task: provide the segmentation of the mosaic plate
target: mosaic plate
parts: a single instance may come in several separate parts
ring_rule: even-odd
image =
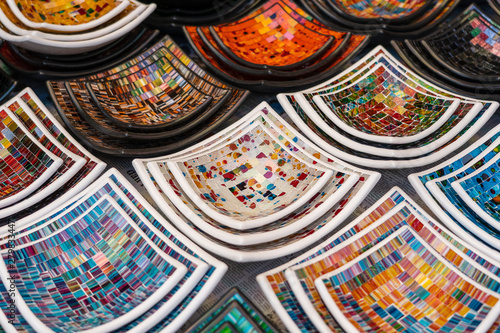
[[[463,239],[467,239],[470,244],[479,249],[484,253],[495,253],[493,247],[498,250],[498,231],[490,225],[486,223],[473,211],[465,204],[452,186],[452,183],[474,172],[490,160],[495,157],[498,152],[498,141],[500,128],[497,126],[463,152],[432,168],[409,176],[409,181],[424,201],[448,228]]]
[[[239,230],[245,230],[263,226],[289,215],[308,201],[324,187],[333,174],[332,171],[309,163],[292,153],[278,141],[274,141],[269,135],[265,135],[262,128],[256,127],[238,136],[232,141],[206,152],[202,156],[168,161],[166,164],[183,190],[204,213],[223,224]]]
[[[80,192],[99,176],[107,165],[92,155],[70,136],[67,132],[51,114],[30,88],[26,88],[18,94],[18,98],[27,106],[23,110],[26,115],[34,122],[38,123],[38,127],[44,131],[48,131],[51,137],[57,140],[58,145],[63,147],[71,153],[84,159],[85,164],[72,178],[68,180],[55,192],[37,203],[33,203],[33,199],[22,201],[32,206],[22,212],[14,206],[5,207],[0,210],[0,218],[16,214],[16,226],[19,227],[25,224],[27,220],[26,216],[30,215],[33,219],[52,210]],[[3,228],[0,228],[0,233],[2,233]]]
[[[76,210],[81,214],[101,198],[111,196],[146,235],[167,254],[174,258],[188,268],[188,272],[184,277],[181,283],[149,310],[135,321],[121,328],[125,331],[142,332],[157,332],[167,326],[175,332],[201,304],[222,277],[227,268],[224,264],[214,259],[169,225],[147,202],[134,188],[131,184],[120,175],[114,168],[104,175],[91,187],[82,193],[83,198],[61,210],[61,214],[72,214]],[[50,219],[54,220],[58,213],[53,214],[21,231],[16,241],[20,243],[27,241],[29,242],[55,230],[63,229],[74,219],[55,219],[55,223],[49,224]],[[180,250],[187,253],[182,255],[176,254]],[[205,261],[209,266],[207,271],[207,265],[202,263],[199,259]],[[186,297],[186,292],[191,293]],[[31,236],[26,235],[32,232]]]
[[[226,134],[219,133],[221,139],[188,152],[183,156],[192,156],[192,154],[203,154],[206,150],[215,145],[224,144],[231,141],[234,137],[239,137],[248,130],[248,126],[261,126],[263,134],[267,131],[270,140],[279,141],[289,149],[310,163],[316,164],[332,170],[333,174],[325,186],[321,190],[320,195],[316,195],[292,213],[264,227],[246,230],[238,230],[226,227],[202,212],[183,191],[179,190],[180,186],[165,164],[168,158],[157,158],[150,161],[143,161],[154,178],[158,180],[158,184],[161,189],[177,207],[185,207],[184,211],[186,216],[198,227],[209,234],[225,242],[236,245],[250,245],[268,242],[278,239],[293,233],[303,228],[325,213],[334,205],[356,184],[360,177],[360,172],[352,169],[344,164],[329,160],[329,164],[325,164],[322,160],[317,158],[318,152],[308,147],[307,151],[293,144],[294,141],[287,139],[294,136],[286,127],[280,126],[283,131],[277,128],[273,128],[273,122],[269,120],[265,113],[277,116],[272,110],[262,109],[257,109],[245,117],[245,122],[251,121],[247,127],[243,125],[224,131]],[[177,158],[181,154],[177,154],[171,158]]]
[[[460,104],[461,100],[425,94],[399,80],[390,69],[383,64],[375,66],[355,82],[344,83],[339,87],[333,87],[331,92],[325,94],[320,93],[312,99],[327,117],[343,130],[353,135],[371,141],[392,144],[404,144],[413,142],[423,139],[437,130],[448,120]],[[410,81],[414,86],[416,82]]]
[[[17,19],[27,26],[36,29],[44,29],[63,32],[75,32],[88,30],[97,27],[113,18],[128,7],[130,1],[124,0],[87,0],[79,1],[78,4],[66,1],[62,2],[57,0],[39,2],[27,0],[23,0],[15,1],[7,0],[7,3]]]
[[[153,198],[166,214],[172,217],[173,222],[184,232],[211,251],[235,261],[254,261],[270,259],[285,255],[311,243],[320,238],[349,215],[351,210],[359,204],[372,186],[377,182],[379,177],[378,173],[373,173],[347,166],[347,167],[360,173],[359,180],[351,190],[322,216],[306,227],[288,236],[263,244],[244,246],[237,246],[218,240],[199,228],[180,212],[158,185],[146,166],[149,160],[134,160],[133,164],[143,183]],[[311,143],[297,133],[294,129],[289,127],[279,116],[268,113],[268,118],[279,127],[288,129],[287,135],[295,144],[322,161],[328,163],[336,161],[335,157],[330,156],[319,150]],[[177,154],[179,155],[208,146],[219,140],[219,136],[207,140],[192,148],[189,148]],[[244,118],[230,127],[232,129],[245,122]],[[270,111],[270,107],[264,102],[259,108],[264,106]]]
[[[366,66],[365,63],[374,59],[379,52],[386,60],[392,60],[387,51],[381,47],[377,47],[360,61],[333,79],[299,94],[289,95],[282,94],[278,95],[278,99],[287,113],[304,133],[313,138],[316,143],[326,150],[345,160],[358,164],[382,168],[402,168],[415,167],[428,164],[440,159],[469,139],[489,118],[499,105],[495,102],[474,100],[439,89],[409,71],[403,73],[408,77],[405,82],[412,82],[415,87],[422,86],[422,88],[435,94],[460,98],[462,102],[446,124],[434,135],[410,145],[395,146],[383,148],[376,144],[363,143],[359,138],[354,140],[345,132],[338,128],[331,122],[327,125],[327,117],[320,118],[319,108],[311,102],[318,91],[326,91],[335,87],[342,81],[348,81],[350,77]],[[399,67],[398,70],[401,74],[404,68]],[[387,158],[393,156],[398,158]]]
[[[499,294],[487,289],[455,268],[411,228],[404,227],[356,259],[340,268],[319,278],[315,282],[318,291],[329,310],[343,328],[349,331],[355,329],[362,331],[382,330],[387,331],[407,329],[439,331],[450,330],[466,332],[471,330],[486,331],[497,318],[500,312]]]
[[[227,322],[237,329],[233,332],[265,332],[269,333],[274,332],[278,332],[267,319],[243,293],[236,288],[233,288],[215,304],[212,306],[210,311],[206,313],[195,323],[184,332],[189,333],[214,332],[226,332],[221,330],[222,323]]]
[[[495,276],[500,266],[497,261],[471,248],[459,239],[454,239],[447,234],[436,224],[423,215],[424,211],[415,204],[403,191],[395,187],[357,218],[324,242],[290,262],[258,276],[257,280],[277,313],[290,331],[340,331],[340,326],[323,304],[314,284],[315,279],[323,274],[330,272],[368,251],[378,242],[383,241],[386,237],[404,226],[409,226],[417,231],[432,244],[456,266],[473,278],[477,280],[476,269],[482,270],[487,275],[496,280],[493,284],[489,278],[479,283],[494,291],[498,290],[498,280]],[[439,244],[447,244],[448,250]],[[467,262],[471,270],[464,267]]]
[[[0,170],[2,189],[0,196],[0,208],[13,204],[27,197],[43,185],[61,166],[63,161],[43,146],[8,109],[4,108],[0,111],[1,153],[1,165]]]

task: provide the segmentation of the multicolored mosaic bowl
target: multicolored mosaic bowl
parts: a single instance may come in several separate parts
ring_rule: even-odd
[[[485,215],[484,206],[478,207],[477,203],[469,205],[464,201],[466,191],[461,189],[463,197],[456,192],[461,188],[460,183],[464,180],[473,179],[471,175],[475,175],[486,170],[487,166],[497,161],[500,142],[500,129],[498,125],[466,150],[437,166],[422,172],[413,174],[408,177],[414,188],[424,201],[451,231],[463,238],[467,238],[468,242],[485,253],[497,253],[500,248],[499,244],[500,234],[497,227],[497,222],[493,223],[491,219],[487,222],[478,213]],[[490,193],[492,198],[495,193]]]
[[[33,1],[29,0],[6,0],[7,4],[18,20],[29,27],[37,29],[43,29],[64,32],[76,32],[88,30],[94,28],[111,19],[125,9],[129,4],[129,0],[84,0],[75,2],[66,0]]]
[[[252,112],[222,132],[197,145],[175,154],[150,160],[134,160],[133,164],[149,193],[166,214],[172,217],[173,222],[181,229],[211,251],[217,254],[236,261],[258,261],[280,257],[310,244],[340,223],[363,198],[378,179],[378,174],[349,166],[326,154],[304,138],[274,112],[267,103],[262,103]],[[299,207],[291,214],[266,226],[244,231],[225,227],[221,223],[207,215],[180,186],[178,177],[174,177],[172,170],[163,166],[166,161],[181,160],[190,155],[199,156],[210,150],[215,145],[227,146],[227,142],[232,142],[249,128],[256,128],[257,123],[247,128],[248,123],[255,122],[262,117],[262,110],[266,118],[270,128],[279,129],[282,137],[270,136],[269,141],[274,140],[276,144],[276,149],[280,150],[282,146],[278,142],[285,145],[298,156],[316,161],[314,165],[333,165],[339,177],[346,172],[352,173],[347,180],[336,182],[332,176],[324,186],[319,197],[313,197],[310,202]]]
[[[340,28],[349,31],[355,31],[362,30],[370,34],[376,34],[382,32],[391,36],[407,38],[421,36],[432,31],[452,13],[460,1],[452,0],[437,0],[423,1],[403,0],[389,1],[381,0],[373,1],[325,0],[301,1],[300,2],[306,10],[322,21],[331,22]]]
[[[23,229],[16,230],[16,247],[25,247],[58,234],[71,231],[75,225],[75,221],[84,219],[95,227],[96,215],[88,215],[99,205],[105,205],[121,212],[120,216],[130,223],[127,228],[113,229],[112,234],[118,232],[126,239],[125,233],[130,232],[135,233],[132,243],[114,242],[115,246],[132,246],[134,242],[143,246],[153,246],[153,241],[157,246],[157,255],[170,261],[184,272],[177,285],[161,298],[151,299],[152,304],[142,303],[135,307],[131,302],[129,306],[123,307],[121,311],[129,311],[127,318],[115,323],[118,328],[125,330],[134,329],[138,331],[158,332],[164,329],[178,330],[210,293],[221,278],[228,267],[211,257],[170,226],[147,202],[128,181],[114,169],[111,169],[90,187],[74,199],[55,210],[48,218],[42,219]],[[89,320],[94,329],[100,330],[110,326],[102,321]],[[5,249],[9,246],[8,234],[0,242],[0,248]],[[143,269],[150,261],[139,262],[137,269]],[[97,295],[101,286],[97,284],[92,291]],[[76,237],[83,237],[88,229],[84,229]],[[2,310],[8,311],[6,304],[0,302]],[[22,329],[21,323],[17,323],[13,326],[17,329]],[[152,257],[151,251],[140,254]],[[158,274],[158,269],[153,269],[150,274]],[[139,317],[132,315],[143,312]],[[113,215],[115,222],[119,215]],[[131,292],[133,288],[128,288],[126,292]],[[71,248],[76,251],[77,244]],[[120,315],[117,311],[113,316]],[[152,290],[142,294],[152,293]],[[32,325],[32,319],[27,321]],[[59,244],[63,239],[54,243]],[[79,226],[86,226],[84,222]],[[106,263],[101,260],[101,265]],[[8,294],[4,299],[9,299]]]
[[[248,15],[235,22],[207,27],[185,27],[184,31],[191,45],[200,58],[210,69],[224,80],[237,86],[255,90],[269,91],[269,89],[292,89],[313,84],[346,63],[368,42],[367,36],[336,31],[314,19],[289,0],[273,0],[265,3]]]
[[[425,165],[440,159],[459,147],[475,134],[484,124],[499,106],[497,102],[477,100],[455,94],[437,87],[410,71],[381,46],[378,46],[355,64],[335,77],[317,86],[304,91],[292,94],[278,94],[278,100],[295,124],[318,145],[332,154],[350,162],[371,167],[386,168],[407,168]],[[349,92],[348,87],[358,81],[363,82],[363,76],[369,77],[370,73],[374,73],[377,69],[381,69],[384,73],[388,71],[399,82],[404,82],[407,92],[415,91],[430,96],[434,100],[448,101],[455,108],[452,114],[442,114],[446,120],[439,128],[420,139],[411,143],[393,144],[381,143],[370,141],[354,135],[354,129],[349,132],[339,126],[324,113],[332,112],[331,107],[325,108],[328,96],[344,91]],[[323,108],[317,105],[323,101]],[[391,106],[397,109],[395,101]],[[435,120],[441,123],[443,119]],[[343,108],[347,106],[338,104]],[[347,125],[344,121],[343,128]],[[352,103],[346,107],[356,104]]]
[[[0,3],[0,38],[16,46],[38,53],[54,55],[75,55],[96,50],[114,42],[129,33],[147,18],[156,8],[156,4],[145,5],[135,0],[113,1],[116,6],[106,14],[90,22],[77,25],[68,24],[64,25],[54,24],[45,22],[39,23],[31,21],[23,15],[14,1]],[[68,23],[65,19],[60,17],[56,14],[47,16],[31,13],[32,17],[58,20]],[[94,1],[84,0],[90,4],[100,6],[104,0]],[[38,6],[26,6],[31,10],[37,10]],[[62,10],[57,14],[66,15],[66,11]],[[84,16],[90,18],[95,16],[85,14]],[[111,9],[111,2],[105,7]],[[47,5],[47,1],[43,2],[37,1]],[[71,17],[78,18],[80,14]]]
[[[170,37],[166,36],[132,59],[106,71],[67,81],[49,82],[48,85],[59,113],[65,122],[88,147],[108,154],[134,157],[157,155],[177,150],[204,137],[231,116],[247,96],[249,92],[232,88],[222,83],[197,66],[173,41]],[[141,140],[141,147],[137,147],[137,140]]]
[[[460,15],[450,22],[442,25],[436,33],[420,40],[406,40],[402,42],[392,42],[398,52],[405,60],[412,69],[440,85],[461,93],[481,98],[494,98],[500,90],[499,72],[498,33],[500,25],[494,18],[487,16],[473,3]]]
[[[386,309],[404,300],[409,294],[407,289],[400,293],[394,292],[387,297],[401,296],[387,306],[380,307],[370,316],[357,317],[358,321],[353,319],[360,310],[373,311],[362,299],[371,289],[383,284],[386,280],[378,278],[367,284],[342,304],[333,300],[332,296],[346,294],[356,283],[350,284],[344,288],[332,289],[330,280],[325,280],[335,273],[334,283],[348,277],[347,272],[351,272],[362,280],[371,278],[366,268],[376,265],[372,271],[387,274],[390,270],[402,267],[398,263],[408,263],[405,258],[411,258],[417,265],[403,274],[414,274],[424,269],[418,276],[423,276],[434,269],[425,262],[432,258],[431,263],[442,263],[433,267],[447,273],[443,275],[437,274],[434,278],[456,277],[446,284],[440,286],[453,289],[461,278],[467,285],[477,290],[488,298],[497,294],[499,280],[495,273],[500,265],[498,261],[476,250],[460,239],[452,237],[448,234],[436,223],[430,220],[420,208],[400,188],[393,188],[375,204],[333,236],[314,248],[290,262],[258,276],[257,280],[279,316],[290,331],[323,331],[351,329],[354,324],[357,330],[368,331],[388,322],[399,327],[428,323],[432,327],[445,324],[447,320],[455,315],[455,310],[447,313],[440,302],[429,303],[429,312],[432,306],[441,313],[441,317],[420,317],[408,324],[410,318],[420,310],[407,301],[406,306],[398,312]],[[499,317],[495,311],[478,315],[480,320],[471,324],[480,327],[483,331],[493,332],[494,327],[498,327]],[[407,257],[398,254],[407,253],[416,250],[415,256]],[[354,306],[353,311],[345,312],[338,309]],[[420,280],[413,280],[413,283],[407,287],[418,286]],[[366,324],[372,317],[373,321],[368,328]],[[411,244],[419,245],[412,248],[405,244]],[[444,297],[445,293],[432,293]],[[381,265],[389,261],[395,264]],[[402,285],[394,283],[394,289]],[[442,319],[436,323],[433,318]],[[399,277],[396,273],[390,277]],[[392,316],[395,312],[401,315]],[[422,318],[430,319],[422,322]],[[391,329],[389,324],[385,330]],[[369,258],[375,259],[368,263]]]

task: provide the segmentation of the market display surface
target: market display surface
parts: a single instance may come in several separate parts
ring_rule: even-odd
[[[297,0],[143,1],[130,0],[28,1],[0,1],[0,332],[188,332],[237,333],[308,332],[499,332],[500,326],[500,157],[500,1],[404,0],[391,1]]]

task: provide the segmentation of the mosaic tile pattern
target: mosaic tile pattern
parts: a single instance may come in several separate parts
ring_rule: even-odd
[[[465,190],[469,197],[473,199],[479,206],[483,210],[495,220],[500,221],[499,209],[498,206],[500,203],[500,184],[498,176],[500,161],[497,154],[492,160],[493,163],[489,163],[483,167],[479,173],[472,177],[459,182],[459,185]],[[498,153],[500,150],[500,145],[494,151]]]
[[[383,66],[373,68],[373,72],[346,88],[333,94],[321,94],[320,96],[338,118],[351,127],[368,134],[382,136],[401,137],[415,135],[431,126],[440,119],[451,105],[453,101],[424,94],[406,84]]]
[[[229,27],[214,27],[213,30],[225,47],[225,50],[233,59],[246,65],[256,64],[277,67],[295,66],[314,60],[321,55],[321,51],[333,41],[331,37],[308,29],[301,25],[280,6],[276,5],[263,13],[243,23]]]
[[[240,221],[263,217],[286,208],[308,192],[322,177],[325,171],[306,164],[289,153],[275,141],[268,141],[263,139],[259,127],[250,132],[245,133],[237,140],[206,155],[188,160],[177,164],[185,176],[190,185],[209,206],[220,213]]]
[[[38,1],[22,0],[18,0],[17,3],[18,8],[25,17],[31,21],[41,23],[47,23],[61,25],[77,25],[89,22],[105,15],[121,3],[121,0],[86,0],[74,2],[75,1],[61,0]]]
[[[216,332],[219,327],[225,322],[229,322],[238,328],[238,332],[261,332],[272,333],[277,331],[252,303],[237,289],[233,288],[218,302],[213,306],[211,311],[208,312],[188,329],[185,333]]]
[[[426,1],[420,0],[398,0],[394,1],[388,0],[378,0],[374,1],[360,0],[333,0],[332,3],[342,10],[351,15],[358,18],[364,18],[371,19],[380,18],[389,19],[402,18],[416,12],[423,6],[424,6]]]
[[[1,145],[0,168],[0,182],[1,186],[0,195],[1,200],[17,194],[41,177],[50,167],[55,161],[42,150],[41,146],[35,144],[32,140],[16,122],[4,110],[0,110],[0,141]]]
[[[46,239],[15,251],[15,268],[10,265],[10,274],[17,275],[16,285],[24,300],[39,319],[46,325],[57,332],[65,332],[90,328],[107,322],[125,314],[143,302],[160,288],[170,277],[174,278],[178,269],[157,253],[155,248],[145,241],[113,205],[106,199],[101,201],[65,229]]]
[[[431,39],[427,42],[440,60],[453,68],[458,72],[465,72],[473,78],[478,75],[489,76],[487,77],[495,76],[500,65],[500,26],[472,6],[463,22],[457,28],[452,31],[447,31],[438,38]]]
[[[475,329],[498,303],[497,294],[480,289],[455,271],[433,252],[428,249],[424,241],[411,230],[404,230],[384,244],[377,247],[365,258],[358,260],[350,267],[336,271],[331,275],[321,279],[330,295],[345,317],[360,331],[370,331],[377,330],[388,331],[406,329],[429,330],[433,331],[450,330],[464,332]]]

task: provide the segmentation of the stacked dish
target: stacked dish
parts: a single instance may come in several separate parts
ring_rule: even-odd
[[[47,83],[51,96],[62,119],[74,134],[89,148],[112,155],[127,156],[151,156],[178,150],[209,135],[212,131],[227,120],[245,99],[249,92],[231,88],[212,77],[194,63],[173,41],[170,37],[166,36],[135,58],[103,72],[67,81],[52,81]]]
[[[74,55],[50,55],[26,50],[9,43],[3,43],[0,49],[0,59],[14,71],[24,76],[31,76],[41,79],[60,77],[70,78],[87,75],[106,70],[124,62],[138,55],[143,50],[148,48],[153,41],[156,41],[159,31],[147,29],[141,25],[114,42],[96,50]]]
[[[377,168],[406,168],[422,166],[438,161],[458,148],[470,139],[486,122],[500,105],[496,102],[476,100],[441,89],[416,75],[399,62],[383,47],[378,46],[355,64],[337,76],[313,88],[292,94],[279,94],[278,99],[286,112],[300,129],[318,145],[330,153],[352,163]]]
[[[500,1],[496,0],[488,0],[488,2],[495,11],[496,13],[500,15]]]
[[[497,273],[500,268],[500,263],[496,260],[451,234],[430,218],[400,188],[393,188],[368,210],[323,243],[297,258],[277,268],[259,275],[257,279],[268,299],[290,332],[372,331],[419,331],[494,332],[500,324],[499,280]]]
[[[219,133],[194,146],[177,153],[152,159],[135,159],[133,164],[145,187],[158,205],[186,235],[208,250],[228,259],[241,262],[269,260],[294,253],[318,240],[335,228],[358,206],[380,178],[380,174],[355,168],[322,151],[302,136],[273,111],[265,101],[237,122]]]
[[[158,27],[166,27],[177,24],[182,25],[211,25],[234,21],[246,15],[251,12],[262,3],[267,0],[224,0],[216,1],[194,0],[173,0],[169,1],[157,1],[158,8],[147,22]],[[151,0],[147,0],[146,3],[155,2]]]
[[[43,54],[58,55],[70,55],[83,53],[101,48],[126,35],[147,18],[156,8],[155,4],[146,5],[134,0],[115,0],[81,1],[77,3],[62,3],[53,0],[32,2],[25,0],[20,1],[9,0],[0,2],[0,38],[18,47]]]
[[[222,298],[205,314],[195,323],[191,327],[184,331],[186,333],[212,332],[231,333],[256,332],[275,333],[279,332],[259,311],[247,297],[236,288],[233,288]]]
[[[14,228],[5,227],[0,230],[0,309],[0,322],[5,332],[62,332],[91,330],[97,332],[113,331],[134,332],[176,332],[197,309],[211,292],[227,270],[227,266],[206,253],[173,228],[161,217],[123,176],[112,168],[95,182],[58,207],[42,215],[31,217],[22,223],[16,222]]]
[[[498,209],[498,190],[499,182],[497,174],[498,168],[500,127],[498,125],[466,150],[439,165],[422,172],[410,175],[409,179],[412,184],[424,201],[446,225],[451,230],[462,238],[466,237],[470,243],[479,249],[495,253],[493,249],[500,250],[500,239]]]
[[[273,0],[267,2],[252,13],[236,22],[208,27],[184,27],[185,33],[193,48],[199,57],[212,72],[231,84],[249,89],[269,92],[270,89],[279,90],[308,86],[321,81],[330,76],[356,55],[368,42],[368,36],[335,31],[315,20],[289,0]]]
[[[299,0],[299,3],[319,20],[323,22],[328,22],[329,26],[334,26],[351,31],[357,31],[361,30],[367,33],[376,33],[381,31],[392,36],[403,37],[419,36],[432,30],[447,18],[458,4],[461,0],[401,0],[393,1],[379,0],[375,1],[359,0],[354,1],[342,0],[317,0],[309,1]]]
[[[31,89],[27,88],[20,92],[17,96],[1,106],[2,163],[1,170],[3,186],[0,196],[0,220],[2,225],[9,221],[6,217],[11,216],[16,223],[23,223],[25,217],[34,212],[38,216],[45,213],[62,204],[88,186],[104,169],[106,165],[83,148],[73,139],[55,119]]]
[[[500,23],[485,15],[476,5],[472,4],[460,15],[450,22],[439,27],[437,31],[421,40],[406,40],[402,42],[392,42],[398,52],[413,70],[425,77],[430,78],[441,85],[457,91],[466,91],[477,96],[489,96],[496,97],[500,88],[500,54],[499,50],[500,30]]]

